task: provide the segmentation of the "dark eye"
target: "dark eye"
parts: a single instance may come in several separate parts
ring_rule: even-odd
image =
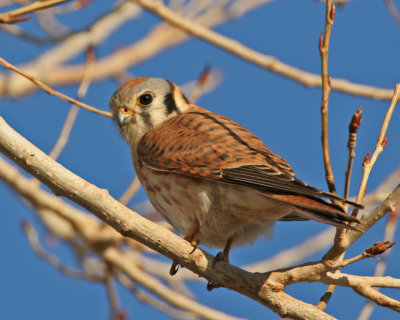
[[[153,100],[153,96],[150,94],[144,94],[139,97],[139,103],[142,105],[149,105]]]

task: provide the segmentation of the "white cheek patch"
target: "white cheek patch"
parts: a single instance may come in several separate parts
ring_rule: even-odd
[[[159,126],[161,124],[167,119],[165,112],[165,108],[155,108],[151,110],[151,122],[153,127]]]

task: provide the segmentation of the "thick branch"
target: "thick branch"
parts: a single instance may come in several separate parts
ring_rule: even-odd
[[[214,268],[214,258],[200,249],[193,250],[191,244],[175,235],[166,229],[142,217],[129,209],[110,196],[107,190],[98,188],[68,170],[53,160],[8,126],[4,119],[0,118],[0,151],[6,155],[13,161],[44,183],[58,195],[64,196],[84,207],[122,234],[138,241],[168,257],[177,261],[185,267],[207,279],[217,286],[222,286],[239,292],[265,305],[282,316],[297,319],[302,319],[306,316],[321,319],[333,319],[332,317],[311,305],[296,299],[283,292],[283,287],[272,283],[264,283],[268,280],[269,274],[262,274],[250,273],[223,262],[218,263]]]
[[[72,241],[78,237],[84,239],[87,246],[102,255],[109,264],[118,268],[128,275],[130,279],[143,286],[157,295],[172,305],[194,313],[202,318],[210,320],[218,319],[235,320],[239,319],[228,315],[203,305],[172,290],[166,286],[154,277],[143,271],[139,268],[136,262],[126,255],[126,250],[123,254],[113,243],[121,242],[124,238],[112,228],[105,228],[103,224],[96,219],[84,213],[44,190],[39,189],[34,180],[26,178],[18,172],[15,168],[0,157],[0,179],[4,180],[14,189],[27,200],[42,211],[44,207],[48,208],[47,216],[52,215],[52,220],[47,219],[45,222],[46,226],[54,233]],[[67,268],[58,260],[44,253],[38,245],[34,245],[35,252],[62,272],[70,276],[77,277],[84,277],[91,280],[100,281],[104,281],[88,274],[74,271]],[[26,224],[24,228],[31,240],[33,229]],[[74,226],[66,230],[65,227],[70,225]],[[62,231],[60,233],[60,227],[64,227]],[[58,220],[54,220],[56,216]]]

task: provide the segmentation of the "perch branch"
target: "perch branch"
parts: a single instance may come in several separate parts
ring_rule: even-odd
[[[138,264],[115,247],[110,245],[106,248],[105,244],[109,244],[121,242],[122,238],[114,229],[104,227],[104,225],[94,218],[85,214],[59,198],[39,188],[35,181],[27,178],[18,172],[19,171],[0,157],[0,178],[6,182],[21,195],[25,198],[37,208],[46,208],[58,217],[62,218],[62,221],[74,226],[73,229],[64,230],[62,236],[66,236],[65,232],[73,232],[73,235],[68,234],[66,239],[74,239],[78,233],[80,238],[84,239],[87,244],[99,254],[104,256],[105,261],[115,267],[124,271],[132,280],[148,289],[172,305],[197,314],[203,318],[209,320],[213,319],[240,320],[226,314],[203,305],[194,300],[180,294],[167,287],[157,279],[145,273]],[[55,228],[59,230],[60,221],[57,221]],[[123,219],[121,223],[125,223]],[[50,227],[54,228],[54,224]]]
[[[106,190],[100,189],[72,173],[49,157],[8,126],[4,120],[0,117],[0,151],[6,155],[12,160],[48,186],[55,194],[64,196],[77,203],[93,213],[100,219],[110,225],[123,235],[134,239],[157,251],[173,260],[177,260],[180,264],[215,284],[237,291],[267,306],[282,316],[298,319],[302,319],[306,316],[322,319],[334,319],[314,306],[298,300],[283,292],[283,288],[279,283],[269,282],[269,273],[250,273],[223,262],[219,262],[214,268],[214,257],[197,248],[194,252],[193,247],[187,242],[166,229],[142,217],[124,206],[110,196]],[[10,174],[6,171],[1,174]],[[327,267],[321,267],[322,271]]]

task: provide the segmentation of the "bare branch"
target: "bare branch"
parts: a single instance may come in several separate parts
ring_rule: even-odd
[[[321,136],[324,165],[325,171],[325,176],[330,192],[336,194],[336,190],[334,180],[334,176],[332,170],[329,150],[328,127],[328,111],[329,97],[331,86],[328,70],[328,54],[331,29],[334,21],[335,13],[335,7],[332,3],[332,0],[327,0],[326,3],[325,31],[324,36],[321,33],[319,47],[321,58],[321,68],[322,90],[321,117],[321,125],[322,131]]]
[[[112,269],[113,269],[111,264],[108,264],[107,269],[107,271],[105,275],[105,282],[107,290],[108,298],[111,306],[110,317],[111,320],[116,320],[120,319],[121,312],[120,303],[114,282]]]
[[[40,244],[38,235],[33,225],[26,221],[22,224],[24,232],[27,236],[30,245],[37,256],[52,266],[64,275],[75,278],[89,280],[87,281],[104,282],[104,277],[100,277],[94,274],[76,270],[65,266],[58,258],[54,256],[49,254],[42,248]]]
[[[376,257],[376,255],[379,255],[383,253],[390,248],[395,244],[395,242],[387,241],[383,242],[378,242],[376,243],[372,246],[368,248],[361,254],[349,259],[345,260],[341,263],[341,267],[344,267],[352,263],[362,260],[366,258]]]
[[[0,57],[0,62],[4,67],[13,71],[21,75],[35,84],[43,90],[50,94],[58,97],[80,107],[95,113],[103,115],[108,117],[112,117],[110,112],[103,111],[91,106],[70,97],[48,86],[36,78],[32,75],[26,73],[20,69],[8,62],[4,59]]]
[[[110,196],[107,191],[98,188],[69,171],[46,155],[9,127],[4,120],[0,117],[0,151],[52,189],[56,194],[64,196],[86,208],[121,233],[138,241],[168,257],[210,281],[217,286],[223,286],[241,293],[267,306],[282,316],[298,319],[302,319],[306,316],[322,319],[334,319],[312,305],[300,301],[283,292],[284,287],[277,282],[269,282],[270,274],[250,273],[223,262],[219,263],[214,267],[214,257],[199,249],[193,250],[192,245],[164,228],[142,217],[124,206]],[[7,181],[15,181],[16,178],[12,171],[6,169],[0,173],[1,177]],[[103,255],[107,261],[111,256],[121,263],[121,258],[117,251],[106,251],[111,249],[107,248]],[[132,266],[124,272],[133,272]],[[325,266],[321,265],[321,270],[325,270]],[[85,228],[81,228],[81,232],[85,232]],[[139,276],[138,281],[145,278]],[[171,295],[167,293],[165,299]]]
[[[326,283],[339,285],[341,286],[350,287],[356,292],[381,306],[384,306],[396,311],[400,312],[400,302],[393,299],[372,288],[374,287],[391,288],[400,288],[400,279],[396,279],[391,277],[365,277],[346,274],[340,273],[335,273],[328,272],[321,280]]]
[[[398,25],[400,26],[400,14],[398,10],[394,4],[392,0],[384,0],[384,2],[388,9],[390,13]]]
[[[389,252],[386,251],[387,249],[392,247],[396,242],[392,242],[398,222],[398,216],[400,208],[399,204],[396,209],[396,210],[392,211],[389,217],[388,217],[383,238],[384,239],[389,239],[384,242],[379,242],[373,246],[377,245],[379,254],[382,250],[384,254],[383,259],[379,260],[377,264],[375,269],[374,276],[378,276],[380,277],[384,275],[386,268],[386,263]],[[374,309],[374,304],[368,300],[363,308],[360,313],[358,320],[365,320],[369,319],[369,318],[372,313]],[[371,250],[372,252],[377,251],[375,250]]]
[[[22,175],[12,166],[0,157],[0,179],[2,179],[15,189],[35,206],[42,208],[47,208],[60,217],[67,221],[74,226],[74,229],[68,229],[75,234],[67,237],[71,239],[75,237],[76,231],[96,253],[102,255],[106,262],[121,270],[137,283],[142,285],[170,303],[175,306],[192,312],[206,319],[216,319],[239,320],[239,319],[225,314],[203,305],[167,287],[159,280],[145,273],[135,261],[115,247],[111,246],[104,246],[105,243],[119,242],[123,239],[115,230],[106,228],[95,219],[87,215],[58,198],[38,188],[34,180],[26,178]],[[124,225],[129,218],[124,214],[120,223]],[[126,208],[126,209],[131,215],[136,213]],[[59,227],[58,221],[55,228]],[[180,238],[170,233],[179,240]],[[117,200],[111,200],[118,204]],[[128,223],[136,223],[135,220]],[[104,244],[99,247],[99,243]],[[54,224],[50,227],[54,228]]]
[[[110,33],[108,26],[112,23],[120,25],[132,16],[126,17],[120,14],[132,12],[127,6],[131,3],[125,3],[114,12],[95,23],[89,31],[84,31],[67,38],[65,42],[41,56],[32,63],[24,67],[44,81],[54,86],[79,83],[83,76],[83,65],[79,64],[59,65],[79,54],[88,44],[96,44]],[[143,39],[129,46],[122,48],[106,57],[97,60],[94,67],[93,80],[97,80],[118,75],[130,67],[150,58],[161,51],[178,44],[187,39],[187,35],[174,28],[161,24],[155,28]],[[275,57],[258,53],[249,61],[300,83],[308,87],[321,87],[321,79],[320,75],[304,71],[281,62]],[[331,79],[331,86],[333,90],[364,97],[389,100],[393,94],[393,90],[389,89],[353,83],[346,79]],[[220,10],[207,12],[198,17],[194,21],[186,19],[193,25],[190,30],[206,29],[206,33],[213,32],[204,26],[214,26],[233,18],[237,18],[256,7],[253,2],[248,2],[252,5],[243,5],[244,11],[235,9],[233,4],[231,10]],[[27,82],[22,82],[16,77],[10,78],[0,74],[0,95],[8,95],[12,97],[17,97],[37,89],[33,86],[29,86]],[[220,47],[234,54],[243,47],[247,53],[239,55],[246,60],[248,55],[251,57],[254,50],[248,49],[238,42],[228,38],[227,48]],[[45,65],[47,69],[50,64],[52,72],[43,73]],[[207,41],[209,37],[193,34]],[[218,47],[220,44],[209,41]],[[112,31],[118,26],[113,26]]]
[[[361,202],[364,197],[366,189],[367,182],[369,178],[370,173],[378,157],[385,147],[387,142],[387,138],[386,133],[388,126],[392,116],[392,114],[397,103],[400,95],[400,82],[395,87],[394,95],[393,96],[389,107],[385,115],[374,151],[369,159],[364,162],[363,170],[363,174],[359,190],[356,201],[357,203],[361,203]]]
[[[275,57],[263,54],[244,46],[239,42],[211,30],[199,23],[181,16],[168,8],[161,3],[151,0],[131,0],[136,2],[174,26],[192,35],[202,39],[218,47],[242,58],[261,67],[281,75],[298,82],[308,87],[321,87],[321,79],[320,75],[304,71],[281,62]],[[352,83],[343,79],[331,79],[331,89],[350,94],[378,99],[389,99],[393,94],[393,90],[389,89],[384,89]]]
[[[53,148],[49,154],[49,156],[56,160],[63,150],[67,143],[78,113],[79,109],[76,105],[72,105],[68,114],[65,121],[58,139],[56,143]],[[86,55],[87,59],[85,69],[85,74],[78,89],[77,98],[81,100],[85,97],[91,82],[91,75],[93,67],[94,55],[93,48],[89,47]]]
[[[209,66],[205,66],[198,79],[195,87],[189,98],[189,99],[192,103],[196,103],[197,100],[201,97],[202,93],[204,87],[210,79],[211,75],[211,71]]]
[[[359,127],[361,123],[362,111],[362,107],[359,107],[359,108],[353,116],[349,126],[349,135],[348,142],[347,146],[349,151],[347,168],[345,174],[345,185],[344,198],[347,199],[349,195],[350,183],[351,174],[353,165],[353,161],[355,156],[355,152],[354,150],[356,146],[357,136],[357,132]]]
[[[321,310],[325,310],[326,307],[336,287],[336,285],[329,285],[326,291],[322,297],[321,296],[319,303],[315,306]]]
[[[60,74],[58,71],[60,64],[64,63],[76,57],[90,46],[97,46],[103,42],[115,31],[123,24],[139,15],[141,11],[140,7],[129,2],[125,2],[97,20],[86,30],[70,34],[60,43],[51,49],[46,51],[31,62],[18,68],[53,86],[60,84],[75,84],[81,82],[85,71],[84,64],[80,65],[69,78],[66,74]],[[14,98],[30,92],[37,89],[35,85],[25,79],[13,74],[7,75],[0,75],[0,95],[7,95]],[[99,68],[99,61],[94,64],[92,79],[97,81],[99,72],[102,72]],[[119,72],[114,70],[107,76],[114,76]],[[77,80],[70,81],[71,77]],[[71,70],[70,65],[66,69]]]
[[[400,312],[400,302],[387,296],[372,288],[367,285],[363,285],[358,287],[353,288],[353,290],[373,302],[382,307],[385,307],[391,309],[395,311]]]
[[[21,8],[6,12],[0,14],[0,23],[12,23],[17,22],[23,20],[18,18],[20,16],[57,5],[65,2],[69,0],[48,0],[42,1],[44,0],[40,1],[36,1],[32,3]]]

